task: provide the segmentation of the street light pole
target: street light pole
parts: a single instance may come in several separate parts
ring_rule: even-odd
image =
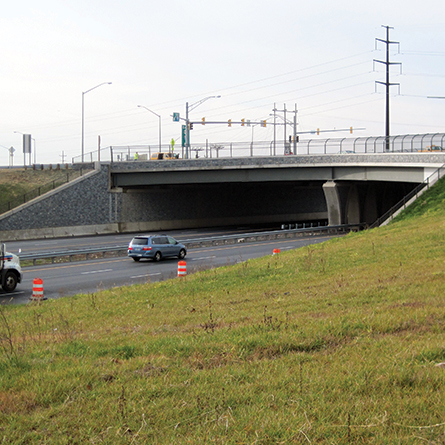
[[[187,101],[186,104],[186,134],[185,149],[186,147],[185,155],[185,159],[188,159],[189,157],[190,137],[190,132],[189,113],[189,105]]]
[[[187,138],[186,145],[186,149],[185,158],[187,159],[189,158],[190,144],[190,129],[189,112],[196,108],[204,102],[212,98],[220,98],[221,96],[219,95],[217,96],[208,96],[189,106],[188,102],[186,102],[186,134]]]
[[[155,115],[159,118],[159,152],[162,152],[161,145],[161,116],[148,108],[142,105],[139,105],[137,106],[145,109]]]
[[[84,92],[82,92],[82,102],[81,131],[81,158],[82,164],[84,161],[84,95],[89,92],[103,85],[108,84],[112,84],[112,82],[104,82],[100,84],[99,84],[92,88]]]

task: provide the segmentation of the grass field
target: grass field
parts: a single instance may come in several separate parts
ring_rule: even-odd
[[[150,283],[22,306],[0,306],[0,442],[11,444],[393,444],[443,444],[445,440],[445,368],[437,365],[445,361],[445,182],[440,182],[391,225],[304,248],[159,283]]]
[[[0,169],[0,213],[7,211],[10,206],[12,208],[39,195],[37,188],[41,187],[40,194],[53,189],[53,180],[56,186],[68,181],[67,180],[67,174],[71,181],[81,173],[71,170],[67,170],[63,169],[59,170],[38,170],[19,168],[12,169]]]

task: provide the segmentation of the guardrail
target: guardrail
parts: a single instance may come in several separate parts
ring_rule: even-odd
[[[295,238],[301,236],[312,235],[329,234],[336,235],[364,229],[367,225],[364,223],[346,225],[313,227],[289,229],[274,231],[259,232],[229,235],[225,235],[216,237],[207,237],[194,239],[178,240],[188,248],[196,248],[249,242],[264,241],[274,239],[282,239]],[[128,244],[114,246],[95,248],[78,249],[67,251],[50,251],[46,252],[21,254],[19,259],[23,262],[30,261],[34,266],[38,260],[50,259],[53,264],[56,258],[65,259],[71,262],[75,260],[88,260],[92,258],[97,259],[98,256],[104,258],[107,253],[115,253],[115,256],[126,256],[127,252]]]

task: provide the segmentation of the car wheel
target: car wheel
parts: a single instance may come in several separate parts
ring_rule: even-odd
[[[5,280],[3,286],[2,286],[5,292],[13,292],[15,289],[17,285],[17,276],[12,272],[8,272],[6,275]]]
[[[154,261],[158,262],[160,261],[162,257],[161,252],[159,252],[159,251],[155,253],[154,257]]]
[[[141,259],[138,257],[133,257],[133,259],[136,263],[137,262]]]
[[[185,249],[181,249],[178,255],[179,260],[180,259],[184,259],[186,255],[186,253]]]

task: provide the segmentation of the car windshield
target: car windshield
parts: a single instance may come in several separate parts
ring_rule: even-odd
[[[133,245],[147,245],[148,243],[148,238],[142,237],[138,238],[133,238],[132,242],[130,243]]]

